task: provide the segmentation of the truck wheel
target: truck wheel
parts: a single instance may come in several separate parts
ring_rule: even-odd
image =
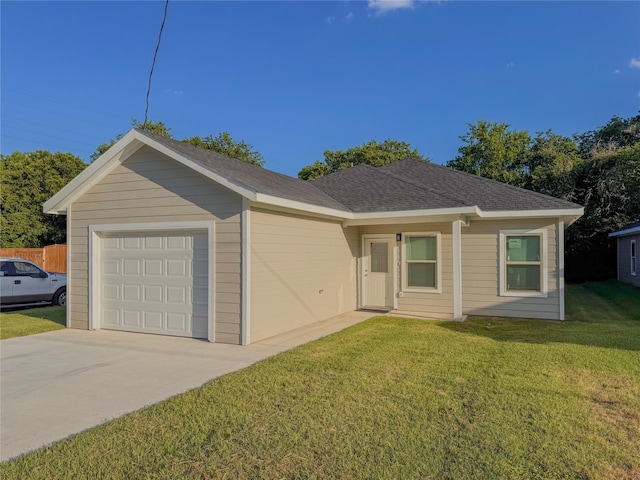
[[[61,288],[54,294],[53,301],[52,300],[53,305],[64,306],[66,305],[67,296],[66,291],[66,287],[62,287],[64,288]]]

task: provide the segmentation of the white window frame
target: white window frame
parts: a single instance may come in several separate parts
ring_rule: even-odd
[[[636,239],[630,240],[630,274],[633,276],[637,276],[637,249],[636,240],[634,240]]]
[[[548,233],[546,229],[515,229],[513,230],[501,230],[499,241],[499,266],[500,270],[499,279],[500,296],[511,297],[529,297],[548,298]],[[540,236],[540,266],[541,270],[540,287],[541,291],[511,291],[507,290],[507,279],[506,240],[508,236]]]
[[[442,294],[442,236],[441,232],[429,231],[431,232],[402,232],[401,259],[402,281],[402,292],[414,293]],[[407,237],[435,237],[437,250],[436,255],[436,288],[408,286],[408,272],[406,250]]]

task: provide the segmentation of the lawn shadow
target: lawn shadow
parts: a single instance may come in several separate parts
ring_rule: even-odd
[[[60,306],[47,306],[39,308],[31,308],[14,312],[24,316],[42,320],[42,319],[51,321],[60,325],[66,328],[66,307]]]
[[[566,292],[567,308],[565,321],[536,320],[536,319],[469,316],[464,323],[453,322],[439,323],[440,327],[457,332],[480,336],[498,341],[542,344],[551,343],[563,343],[631,351],[640,351],[640,289],[614,281],[608,281],[589,284],[573,285],[567,286]]]

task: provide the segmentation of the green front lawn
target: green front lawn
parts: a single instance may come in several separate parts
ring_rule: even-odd
[[[5,479],[108,478],[128,479],[289,478],[357,478],[512,479],[547,478],[639,479],[640,473],[640,290],[611,282],[600,284],[567,287],[568,322],[553,322],[475,318],[462,324],[379,317],[211,382],[205,386],[121,418],[0,466],[0,476]]]
[[[5,339],[50,331],[65,328],[66,322],[66,307],[62,306],[54,306],[52,307],[43,307],[7,313],[0,313],[0,339]]]

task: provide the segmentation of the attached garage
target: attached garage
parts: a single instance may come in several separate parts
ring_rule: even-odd
[[[208,261],[207,234],[202,232],[115,232],[104,235],[101,241],[100,264],[102,270],[101,281],[101,312],[102,328],[143,333],[149,333],[200,338],[207,338],[208,300]]]
[[[154,223],[131,225],[97,225],[89,227],[89,250],[92,257],[89,288],[93,294],[90,298],[90,327],[133,332],[209,339],[214,340],[214,267],[214,222],[176,222],[161,224]]]

